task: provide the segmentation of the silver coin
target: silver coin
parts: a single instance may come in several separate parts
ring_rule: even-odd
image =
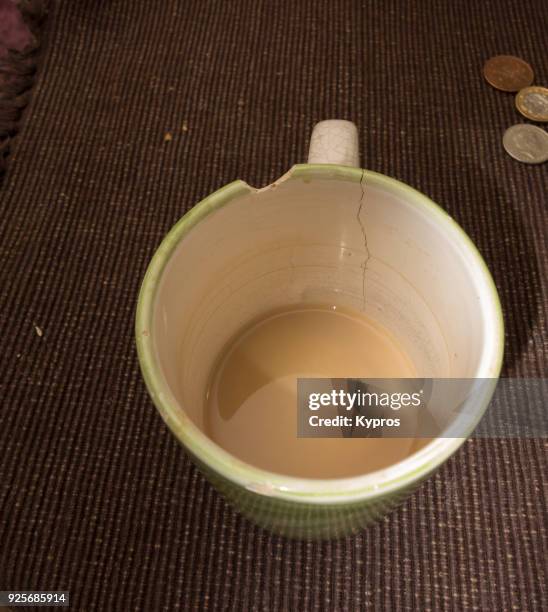
[[[517,124],[507,129],[503,137],[503,144],[504,148],[509,155],[515,159],[522,162],[532,164],[537,164],[542,163],[548,160],[548,133],[539,127],[528,124]]]

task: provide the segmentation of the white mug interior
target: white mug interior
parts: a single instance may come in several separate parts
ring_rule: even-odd
[[[502,352],[500,304],[490,274],[471,241],[450,217],[423,195],[404,184],[373,172],[325,166],[304,165],[295,167],[281,179],[265,189],[242,188],[236,197],[205,215],[179,242],[164,268],[153,306],[152,329],[156,355],[165,382],[178,407],[203,431],[206,389],[215,362],[229,340],[249,321],[282,307],[306,304],[340,306],[359,310],[388,329],[407,353],[420,377],[455,378],[498,377]]]

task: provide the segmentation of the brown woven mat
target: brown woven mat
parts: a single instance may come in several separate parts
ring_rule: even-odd
[[[349,118],[359,125],[364,166],[405,180],[443,205],[473,237],[489,264],[503,300],[507,329],[505,375],[547,376],[547,166],[526,166],[513,161],[501,148],[502,131],[519,120],[511,96],[491,89],[480,76],[484,60],[493,54],[515,53],[533,64],[539,84],[548,84],[545,2],[528,0],[390,2],[223,0],[216,1],[84,0],[58,3],[47,25],[47,48],[0,195],[2,374],[0,421],[0,589],[70,589],[73,610],[462,610],[539,610],[547,608],[546,441],[471,441],[397,511],[356,538],[324,543],[288,541],[253,526],[226,505],[189,462],[152,407],[139,374],[133,339],[133,316],[139,286],[151,254],[171,225],[199,199],[237,177],[261,187],[305,159],[312,124],[323,118]]]

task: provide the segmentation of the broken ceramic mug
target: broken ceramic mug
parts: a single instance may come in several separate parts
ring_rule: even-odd
[[[152,399],[169,428],[215,486],[249,518],[276,532],[295,537],[336,537],[356,531],[384,513],[458,449],[464,438],[437,438],[406,459],[383,470],[350,478],[322,480],[290,477],[262,470],[229,454],[205,435],[203,405],[209,374],[226,342],[246,323],[265,313],[290,304],[332,303],[362,312],[394,333],[422,376],[445,378],[498,378],[503,352],[503,326],[499,300],[491,275],[472,241],[450,216],[423,194],[397,180],[359,167],[358,134],[354,123],[334,120],[319,123],[313,130],[308,163],[297,165],[268,187],[257,189],[239,180],[220,189],[195,206],[168,233],[152,259],[141,288],[136,319],[136,335],[141,368]],[[489,394],[479,397],[475,409],[480,417],[489,402]]]

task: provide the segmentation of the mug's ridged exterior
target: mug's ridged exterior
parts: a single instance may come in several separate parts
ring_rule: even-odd
[[[249,490],[226,479],[191,455],[190,456],[202,473],[223,496],[230,503],[247,518],[260,526],[280,535],[298,539],[334,539],[357,533],[386,514],[406,499],[416,488],[421,481],[417,481],[412,485],[381,497],[352,503],[320,504],[298,503],[265,495]]]

